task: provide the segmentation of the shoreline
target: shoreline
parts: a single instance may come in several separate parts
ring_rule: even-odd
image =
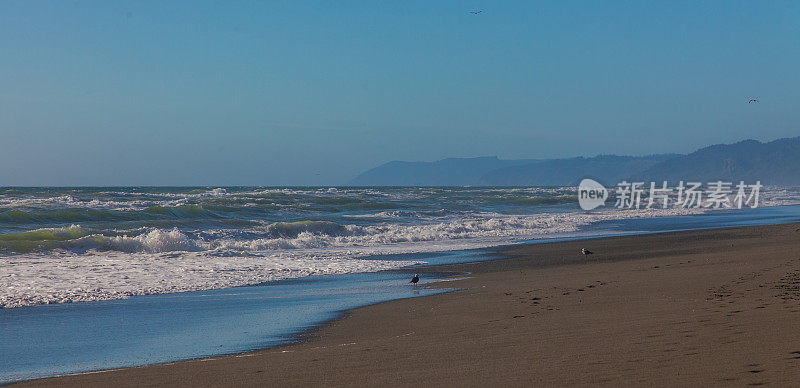
[[[403,374],[392,374],[397,380],[388,378],[386,370],[395,370],[398,360],[413,364],[414,350],[405,339],[412,339],[426,350],[440,339],[418,330],[398,330],[396,324],[423,326],[397,315],[397,310],[429,315],[418,311],[433,306],[459,310],[474,304],[472,311],[491,309],[491,304],[505,304],[515,292],[496,293],[496,288],[512,288],[513,282],[546,274],[564,276],[567,269],[580,272],[588,268],[603,270],[603,266],[616,266],[628,271],[644,262],[666,257],[670,258],[681,257],[680,265],[686,264],[689,256],[720,255],[719,248],[727,244],[741,244],[744,238],[751,246],[797,248],[798,224],[768,225],[662,233],[516,245],[491,249],[492,254],[509,256],[505,258],[460,264],[438,265],[413,269],[421,273],[439,272],[470,273],[468,278],[430,284],[436,288],[449,288],[455,284],[461,291],[417,298],[395,300],[345,311],[338,317],[300,336],[301,341],[253,352],[129,368],[90,372],[15,383],[20,386],[118,384],[127,385],[154,384],[247,385],[272,381],[291,384],[341,383],[357,377],[364,383],[392,383],[409,382]],[[391,342],[401,346],[394,351],[390,348],[382,349],[388,356],[375,364],[352,358],[349,347],[360,348],[365,341]],[[504,325],[516,326],[521,322],[548,311],[561,311],[562,307],[554,304],[542,311],[537,306],[559,296],[555,295],[528,298],[518,304],[537,309],[535,313],[529,311],[494,321]],[[493,322],[483,319],[479,326],[489,326],[481,331],[469,323],[476,318],[462,315],[461,319],[439,322],[465,326],[463,331],[486,333],[499,340],[506,340],[503,330],[492,330]],[[478,378],[509,383],[528,381],[533,382],[566,383],[562,380],[527,380],[522,376],[498,380],[488,370]],[[316,362],[327,366],[326,373],[303,377],[307,364]],[[587,292],[614,283],[600,280],[598,284],[593,283],[560,296]],[[584,245],[590,245],[597,253],[589,262],[574,253]],[[335,372],[345,359],[370,376],[354,372]],[[470,348],[468,339],[450,338],[449,342],[440,346]],[[473,357],[482,365],[491,362],[495,357],[473,353]],[[262,366],[276,364],[283,366],[282,373],[268,373]],[[442,371],[425,373],[427,377],[448,376],[448,370],[446,366]],[[286,355],[311,355],[310,359],[287,360]],[[605,382],[636,382],[629,379],[613,379]],[[579,380],[571,383],[598,383],[603,381]],[[493,295],[480,295],[488,285]],[[526,290],[521,294],[530,293],[540,294],[545,291]],[[411,378],[415,371],[400,369]],[[210,365],[214,365],[213,372],[202,372]],[[775,235],[791,239],[787,241],[776,240]],[[487,344],[489,348],[503,355],[503,349],[495,349]],[[684,248],[679,249],[674,246],[677,239]],[[508,352],[524,358],[525,353]],[[207,379],[195,380],[197,375],[203,375]],[[385,328],[374,328],[381,323],[387,324]],[[715,380],[703,380],[704,383],[714,384]],[[252,375],[241,375],[245,371],[253,371]],[[573,312],[578,317],[582,315],[579,309]],[[746,372],[763,377],[761,372]],[[797,259],[779,258],[796,263]],[[650,252],[645,258],[641,252]],[[375,350],[370,347],[362,352]],[[522,279],[510,279],[522,275]]]

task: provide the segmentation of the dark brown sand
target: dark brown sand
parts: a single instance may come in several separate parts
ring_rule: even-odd
[[[19,385],[44,386],[167,386],[432,385],[440,386],[535,385],[735,386],[765,384],[800,386],[800,224],[724,229],[521,246],[501,251],[511,259],[430,269],[470,272],[471,278],[440,284],[465,290],[435,296],[395,301],[358,309],[309,335],[303,343],[253,353],[26,382]],[[597,252],[587,259],[578,253],[583,246]]]

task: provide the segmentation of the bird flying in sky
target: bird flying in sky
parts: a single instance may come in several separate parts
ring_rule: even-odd
[[[481,13],[484,11],[480,10],[475,10],[477,11],[470,11],[471,14],[476,14],[476,15]]]
[[[760,101],[757,99],[751,99],[747,102],[750,103],[757,103]]]

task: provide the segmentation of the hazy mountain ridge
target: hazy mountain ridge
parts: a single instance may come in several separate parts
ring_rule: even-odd
[[[539,161],[535,159],[501,160],[496,156],[486,156],[488,157],[465,158],[449,158],[431,162],[415,162],[395,161],[389,162],[364,172],[352,180],[349,184],[357,186],[453,186],[474,185],[478,183],[483,175],[491,170],[518,165],[535,163]]]
[[[724,181],[754,183],[758,180],[767,185],[800,185],[800,137],[780,139],[764,143],[752,139],[730,144],[719,144],[702,148],[692,153],[657,164],[632,177],[638,180],[677,182],[677,180],[707,182],[720,180]]]
[[[491,171],[484,175],[479,182],[480,185],[495,186],[568,186],[576,185],[584,178],[592,178],[604,184],[613,184],[631,176],[632,172],[641,171],[659,163],[680,156],[676,154],[660,154],[662,155],[633,156],[602,155],[590,158],[580,157],[565,159],[555,159],[533,164],[503,168]]]
[[[742,180],[752,184],[757,180],[766,185],[800,185],[800,137],[780,139],[764,143],[754,140],[746,140],[731,144],[719,144],[705,147],[689,154],[664,154],[641,156],[602,155],[593,157],[579,157],[559,159],[534,159],[502,160],[495,157],[463,158],[452,158],[431,162],[389,162],[360,174],[350,184],[360,186],[460,186],[469,185],[492,186],[566,186],[575,185],[583,178],[592,178],[606,185],[614,185],[623,180],[648,182],[665,180],[673,183],[680,180],[707,182],[720,180],[734,182]]]

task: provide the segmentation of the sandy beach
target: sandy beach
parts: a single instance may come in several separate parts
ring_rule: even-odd
[[[800,376],[800,224],[779,225],[682,232],[515,246],[496,251],[507,259],[424,269],[428,272],[450,271],[469,275],[462,279],[439,283],[434,287],[459,288],[458,292],[394,301],[357,309],[309,334],[299,343],[252,353],[23,382],[14,386],[217,386],[398,385],[471,386],[494,384],[517,386],[544,385],[669,386],[796,385]],[[586,258],[579,252],[585,246],[596,253]]]

